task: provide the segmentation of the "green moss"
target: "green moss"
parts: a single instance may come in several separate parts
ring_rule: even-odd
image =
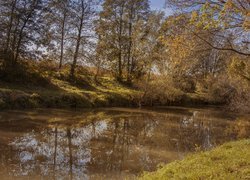
[[[190,179],[194,180],[203,179],[225,179],[229,180],[240,179],[250,179],[250,140],[243,140],[241,141],[228,143],[221,146],[213,150],[192,155],[188,157],[181,161],[177,161],[169,164],[161,168],[157,171],[152,173],[146,173],[139,179],[152,180],[167,180],[174,179],[172,180],[185,179]]]

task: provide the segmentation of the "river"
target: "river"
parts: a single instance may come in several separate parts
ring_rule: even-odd
[[[159,164],[166,164],[176,160],[183,159],[186,155],[197,151],[208,150],[226,142],[250,137],[250,116],[235,114],[224,111],[220,108],[212,107],[195,108],[169,107],[160,107],[158,108],[133,109],[123,108],[114,108],[87,110],[63,110],[49,109],[4,111],[0,112],[0,175],[1,179],[132,179],[140,174],[144,171],[152,171],[156,170]]]

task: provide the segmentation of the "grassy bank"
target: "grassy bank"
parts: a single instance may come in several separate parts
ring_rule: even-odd
[[[0,109],[13,109],[36,108],[80,108],[103,107],[119,106],[124,107],[143,105],[179,105],[181,106],[221,104],[204,97],[210,97],[206,94],[194,93],[185,93],[170,86],[162,87],[161,84],[152,84],[152,86],[145,88],[130,84],[129,86],[123,83],[118,82],[110,72],[106,72],[102,73],[96,78],[92,69],[83,66],[78,67],[74,79],[69,78],[70,66],[66,66],[59,70],[56,64],[47,61],[43,62],[43,61],[34,63],[26,61],[16,65],[15,67],[11,66],[4,67],[0,65]]]
[[[152,173],[146,173],[140,178],[147,180],[160,180],[167,179],[165,180],[174,179],[174,180],[181,179],[193,179],[191,180],[200,179],[228,179],[226,180],[235,179],[250,179],[250,140],[243,140],[241,141],[228,143],[221,146],[210,151],[192,155],[188,157],[181,161],[177,161],[169,164],[161,168],[157,171]]]
[[[91,89],[82,88],[72,85],[68,84],[68,82],[58,80],[54,82],[57,87],[46,87],[25,86],[13,84],[0,83],[0,109],[9,109],[32,108],[87,108],[96,107],[119,106],[132,106],[136,104],[135,98],[137,91],[124,87],[113,81],[103,78],[102,85],[95,86],[95,89],[91,90]],[[110,85],[105,86],[106,82]],[[112,83],[112,85],[109,84]]]
[[[92,74],[88,72],[88,70],[79,68],[79,69],[74,80],[68,79],[69,68],[66,67],[60,71],[52,66],[49,68],[48,64],[44,67],[40,64],[36,66],[29,64],[16,67],[15,69],[10,69],[7,71],[0,73],[0,109],[11,109],[34,108],[84,108],[99,107],[122,106],[132,106],[136,105],[137,99],[139,92],[125,85],[118,83],[115,79],[108,76],[101,76],[96,80]]]

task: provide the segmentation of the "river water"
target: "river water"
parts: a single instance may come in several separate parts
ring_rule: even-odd
[[[169,107],[137,109],[116,108],[87,110],[53,110],[43,109],[27,111],[6,111],[0,112],[0,175],[1,179],[132,179],[139,175],[144,171],[152,171],[156,170],[159,164],[166,164],[176,160],[182,159],[188,154],[196,151],[207,150],[226,142],[239,139],[250,138],[250,117],[246,115],[241,115],[229,113],[217,108],[191,108]]]

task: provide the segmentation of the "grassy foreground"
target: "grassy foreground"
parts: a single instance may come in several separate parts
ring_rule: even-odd
[[[152,173],[146,173],[139,179],[150,180],[165,180],[174,179],[172,180],[185,179],[199,180],[202,179],[222,179],[229,180],[250,179],[250,139],[236,142],[231,142],[223,145],[210,151],[192,155],[188,157],[181,161],[177,161],[169,164],[163,167],[157,171]]]

